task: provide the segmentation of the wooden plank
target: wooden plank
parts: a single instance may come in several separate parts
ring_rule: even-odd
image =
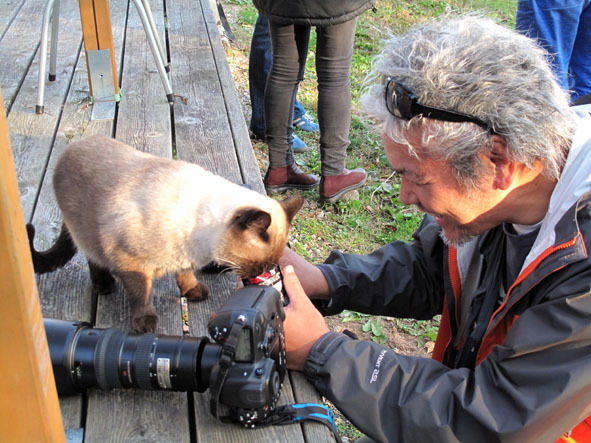
[[[0,434],[5,441],[43,440],[65,441],[58,399],[51,367],[51,360],[43,323],[37,288],[34,282],[34,274],[22,210],[3,104],[0,91],[0,245],[0,282],[0,348],[6,357],[3,363],[3,375],[0,379],[0,410],[5,412],[0,419]],[[37,418],[31,421],[31,415]]]
[[[14,19],[25,2],[25,0],[6,0],[0,9],[0,42],[5,34],[9,26],[13,19]]]
[[[251,185],[253,189],[261,193],[265,193],[260,171],[254,154],[241,104],[225,54],[215,17],[211,10],[212,2],[202,0],[203,15],[213,54],[215,60],[221,62],[215,62],[225,103],[234,145],[243,182]]]
[[[10,112],[12,104],[35,56],[39,45],[45,0],[27,0],[26,4],[21,7],[12,21],[0,43],[0,76],[3,93],[3,102],[6,110]],[[36,98],[32,103],[34,108]]]
[[[252,185],[255,190],[265,193],[260,171],[254,155],[238,94],[234,85],[229,66],[225,61],[225,52],[221,40],[214,16],[206,11],[212,4],[208,2],[202,2],[204,13],[205,21],[215,59],[224,61],[216,64],[226,105],[240,167],[244,182]],[[322,403],[320,396],[317,392],[301,373],[290,372],[290,383],[286,383],[286,387],[290,390],[291,394],[282,393],[282,396],[290,396],[288,402],[285,398],[282,404],[294,402],[293,398],[294,394],[296,403]],[[314,422],[307,422],[302,424],[306,442],[333,442],[334,438],[324,425]]]
[[[166,95],[139,16],[134,4],[130,1],[126,38],[124,70],[122,74],[122,85],[123,92],[119,108],[116,133],[116,139],[131,145],[140,150],[163,157],[172,158],[172,138],[170,106],[167,100]],[[160,31],[160,42],[164,41],[163,7],[162,2],[151,0],[154,19]]]
[[[171,52],[171,65],[172,83],[175,94],[182,96],[185,100],[176,99],[174,106],[175,129],[178,158],[195,163],[236,183],[244,183],[237,158],[223,95],[216,66],[217,62],[226,63],[224,59],[216,62],[213,55],[210,41],[200,3],[192,0],[167,1],[168,30]]]
[[[140,20],[134,5],[130,3],[123,59],[123,69],[121,83],[123,92],[117,115],[116,138],[141,150],[163,157],[172,158],[172,142],[169,106]],[[188,413],[187,394],[177,392],[121,390],[109,392],[96,391],[90,392],[85,433],[85,442],[122,441],[190,441]],[[182,336],[182,327],[178,288],[171,275],[154,282],[153,293],[155,307],[160,319],[157,333]],[[124,290],[119,284],[118,293],[99,297],[97,308],[97,327],[116,327],[129,332],[131,315]],[[163,31],[163,18],[162,3],[153,1],[152,9],[156,25]]]
[[[60,35],[58,48],[56,81],[50,82],[46,80],[45,105],[46,112],[38,116],[34,111],[37,98],[39,63],[39,57],[36,57],[28,71],[8,116],[9,129],[21,195],[21,202],[26,220],[30,220],[49,155],[62,109],[78,58],[81,42],[81,34],[76,0],[62,0],[60,11]],[[2,82],[6,77],[2,74]],[[11,34],[16,30],[10,29]]]
[[[316,390],[306,379],[303,373],[295,371],[289,371],[290,379],[291,382],[294,387],[295,403],[313,403],[322,404],[322,400]],[[306,442],[314,443],[319,442],[334,442],[335,440],[332,434],[325,425],[317,422],[309,421],[302,424],[304,435]]]
[[[174,107],[176,140],[179,158],[197,163],[206,168],[237,183],[244,182],[241,174],[217,66],[226,63],[225,56],[216,61],[211,48],[211,37],[219,39],[219,35],[209,36],[203,13],[211,15],[210,8],[203,10],[198,2],[176,1],[167,3],[173,84],[176,93],[187,98],[187,104],[177,101]],[[195,394],[195,413],[197,441],[226,441],[249,442],[254,438],[258,441],[303,441],[300,426],[246,430],[238,426],[218,423],[209,411],[209,391],[202,394]],[[198,275],[210,288],[212,294],[208,300],[189,304],[189,310],[192,336],[207,336],[206,325],[210,314],[219,308],[234,291],[236,279],[233,275],[214,276]],[[293,396],[288,397],[291,388],[287,387],[283,390],[282,398],[293,402]]]
[[[89,88],[85,59],[83,52],[79,57],[53,143],[51,149],[51,141],[43,138],[37,140],[40,149],[52,150],[32,221],[37,230],[36,242],[39,249],[45,249],[51,245],[58,234],[61,224],[61,216],[53,193],[52,180],[55,163],[70,142],[96,134],[111,135],[113,130],[113,120],[90,121],[91,108],[88,104]],[[37,276],[39,290],[44,317],[94,322],[94,304],[86,260],[82,254],[77,254],[65,267],[52,273]],[[80,428],[82,421],[83,402],[82,395],[59,398],[65,429]],[[115,50],[120,53],[123,40],[126,15],[124,11],[114,16],[113,27],[115,39]],[[60,36],[60,45],[58,49],[58,57],[67,49],[61,44],[65,37]],[[29,101],[34,107],[37,91],[33,91]],[[59,74],[56,82],[66,82],[65,77]],[[79,17],[77,23],[77,32],[81,36]],[[78,14],[76,1],[72,0],[76,15]],[[62,9],[67,1],[62,0]],[[58,58],[58,70],[61,65]],[[48,113],[52,108],[46,107]]]
[[[117,68],[115,58],[114,45],[113,41],[112,28],[110,16],[109,0],[99,0],[94,2],[94,12],[99,49],[108,49],[110,53],[112,71],[114,88],[114,93],[116,96],[119,92]]]

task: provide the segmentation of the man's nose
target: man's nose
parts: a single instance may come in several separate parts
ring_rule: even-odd
[[[403,178],[401,179],[400,190],[400,194],[399,199],[406,205],[414,205],[418,204],[418,199],[412,189],[412,185],[409,184],[407,179]]]

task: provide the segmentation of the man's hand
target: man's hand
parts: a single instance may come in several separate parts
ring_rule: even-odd
[[[315,299],[317,298],[326,299],[330,298],[328,284],[322,272],[316,266],[312,264],[292,250],[286,247],[283,255],[279,261],[279,266],[283,269],[288,265],[292,265],[303,288],[308,297]]]
[[[305,361],[312,347],[317,340],[329,330],[323,316],[314,306],[304,291],[292,266],[289,265],[282,269],[283,279],[283,284],[289,298],[289,303],[285,308],[286,318],[284,323],[284,327],[286,342],[287,364],[288,369],[303,370]]]

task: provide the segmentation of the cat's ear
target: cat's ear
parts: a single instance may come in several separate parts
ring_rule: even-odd
[[[289,222],[290,222],[302,206],[305,200],[300,194],[296,196],[289,197],[280,202],[280,203],[285,211]]]
[[[240,230],[253,229],[257,231],[261,237],[267,236],[266,232],[271,223],[271,217],[269,213],[256,208],[243,208],[238,210],[237,210],[231,222],[232,225],[238,226]]]

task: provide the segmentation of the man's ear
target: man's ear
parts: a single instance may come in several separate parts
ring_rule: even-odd
[[[494,168],[494,176],[493,185],[494,189],[505,190],[509,188],[513,182],[515,170],[515,162],[511,157],[508,151],[507,143],[503,137],[496,135],[492,135],[492,146],[487,155],[488,159],[492,164]]]

